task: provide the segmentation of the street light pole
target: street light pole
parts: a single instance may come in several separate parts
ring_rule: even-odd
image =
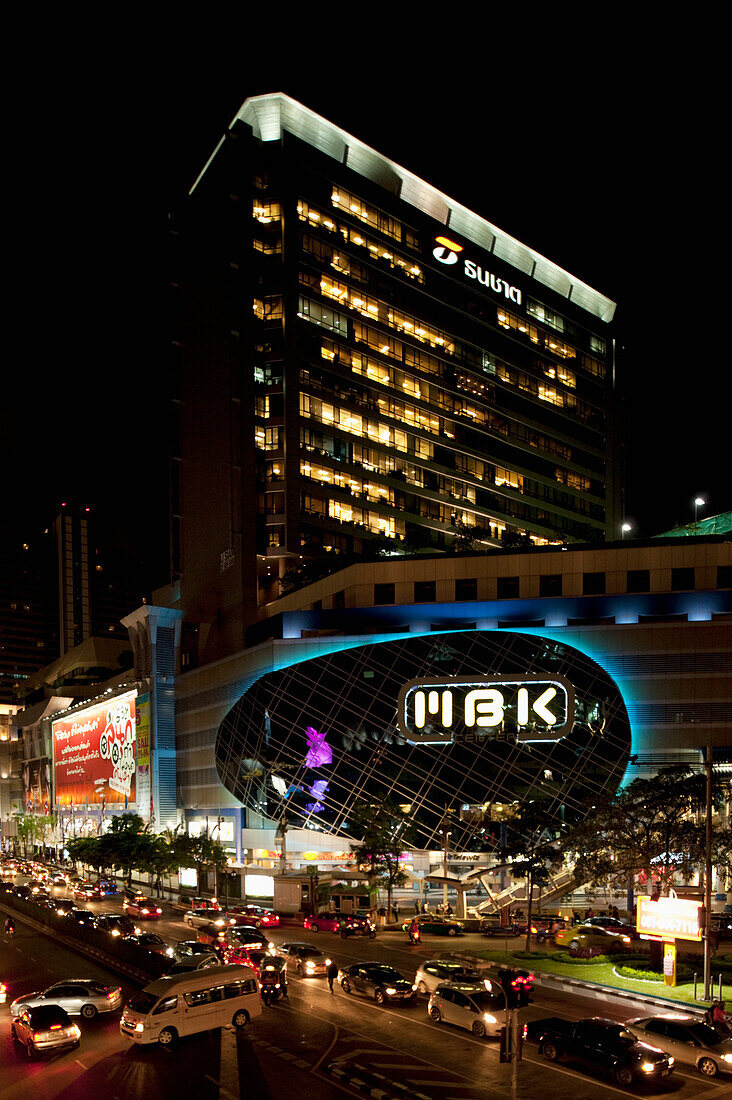
[[[698,509],[706,504],[705,499],[698,496],[694,500],[694,522],[696,523],[698,520]]]
[[[705,918],[704,941],[704,999],[708,1001],[712,998],[711,953],[711,902],[712,870],[712,747],[708,744],[705,755],[706,789],[705,837],[705,878],[704,901]]]

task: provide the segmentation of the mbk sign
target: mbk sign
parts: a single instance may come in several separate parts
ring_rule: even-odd
[[[398,714],[400,729],[410,743],[447,743],[456,741],[511,740],[522,742],[557,741],[570,732],[574,721],[574,692],[571,684],[563,677],[527,676],[521,677],[501,676],[483,680],[468,680],[460,678],[440,678],[410,681],[401,688],[398,703]]]
[[[476,281],[497,294],[501,294],[510,301],[520,306],[522,302],[521,290],[500,277],[489,272],[471,260],[462,258],[463,265],[462,270],[465,277]],[[459,264],[463,250],[463,246],[447,237],[439,236],[435,238],[436,246],[433,251],[434,258],[443,265],[450,266]]]

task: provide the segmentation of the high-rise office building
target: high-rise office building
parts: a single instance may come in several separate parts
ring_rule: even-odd
[[[620,517],[620,447],[615,423],[613,301],[325,119],[281,94],[247,99],[205,167],[174,224],[174,292],[179,323],[173,343],[172,564],[181,581],[181,609],[187,621],[200,623],[200,655],[208,661],[244,647],[246,626],[257,620],[258,608],[279,596],[285,574],[328,557],[599,540],[617,531]]]

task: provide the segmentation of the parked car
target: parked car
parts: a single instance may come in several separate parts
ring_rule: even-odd
[[[321,976],[325,974],[327,966],[332,962],[316,947],[307,943],[293,942],[287,942],[275,948],[275,954],[286,959],[288,970],[294,970],[300,977]]]
[[[480,975],[476,969],[455,961],[436,959],[438,960],[428,960],[422,963],[415,974],[415,983],[419,993],[431,993],[441,984],[448,982],[481,982]]]
[[[581,925],[573,928],[560,929],[555,935],[554,940],[557,945],[566,948],[571,955],[577,955],[583,950],[598,954],[610,951],[629,950],[631,945],[631,937],[627,935],[601,928],[588,925]]]
[[[405,978],[393,967],[379,963],[366,962],[353,964],[339,970],[337,980],[346,994],[356,993],[371,997],[379,1004],[390,1002],[411,1002],[415,997],[416,986]]]
[[[207,908],[221,911],[221,905],[215,897],[196,896],[192,899],[191,908],[196,909],[203,909]]]
[[[717,935],[719,942],[732,940],[732,914],[712,914],[711,919],[711,929],[713,934]]]
[[[162,914],[162,909],[156,904],[154,900],[141,893],[137,893],[133,898],[125,898],[123,901],[123,908],[129,917],[136,917],[139,919],[159,919]]]
[[[406,932],[414,919],[417,923],[421,932],[432,934],[454,936],[463,934],[463,926],[461,922],[452,918],[430,913],[422,913],[402,923],[402,929]]]
[[[518,925],[513,922],[508,925],[501,925],[498,917],[494,918],[482,918],[479,929],[481,935],[492,937],[495,936],[503,936],[512,937],[519,934]]]
[[[625,1026],[609,1019],[595,1018],[571,1021],[556,1017],[530,1021],[524,1025],[523,1037],[525,1041],[536,1044],[546,1059],[553,1062],[565,1059],[600,1072],[614,1080],[619,1086],[628,1086],[639,1080],[651,1082],[670,1076],[675,1059],[658,1048],[637,1040]]]
[[[10,1017],[16,1017],[29,1008],[52,1005],[58,1005],[71,1015],[80,1015],[86,1019],[93,1019],[99,1013],[113,1012],[122,1006],[122,992],[119,986],[107,986],[93,980],[67,979],[58,982],[44,990],[31,992],[15,999],[10,1006]]]
[[[438,984],[431,994],[428,1003],[428,1014],[433,1021],[450,1023],[469,1030],[478,1038],[498,1036],[502,1025],[502,1015],[501,1010],[505,1002],[503,994],[491,991],[483,983],[451,981],[453,982]]]
[[[13,1040],[21,1044],[25,1047],[28,1058],[32,1059],[43,1053],[79,1048],[81,1033],[79,1028],[70,1018],[65,1010],[57,1006],[26,1007],[11,1023],[11,1033]]]
[[[673,1056],[677,1062],[693,1066],[705,1077],[714,1077],[719,1073],[732,1074],[732,1039],[723,1037],[713,1028],[706,1024],[697,1016],[675,1013],[664,1014],[628,1020],[625,1024],[626,1029],[637,1038],[658,1048]]]

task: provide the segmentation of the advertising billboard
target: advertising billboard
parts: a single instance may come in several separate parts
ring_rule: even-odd
[[[103,798],[107,805],[123,803],[134,806],[136,799],[136,691],[131,691],[52,721],[52,733],[54,756],[54,781],[56,802],[62,805],[101,804]]]
[[[47,814],[50,809],[50,762],[47,757],[24,761],[22,768],[23,784],[23,810],[28,813]]]
[[[637,930],[643,937],[654,938],[680,939],[701,942],[702,936],[699,926],[699,912],[702,902],[674,897],[660,897],[654,900],[647,896],[639,896],[637,900]]]
[[[136,702],[136,784],[138,811],[143,817],[147,819],[152,816],[150,765],[151,765],[150,746],[151,735],[150,716],[150,694],[138,695]]]

